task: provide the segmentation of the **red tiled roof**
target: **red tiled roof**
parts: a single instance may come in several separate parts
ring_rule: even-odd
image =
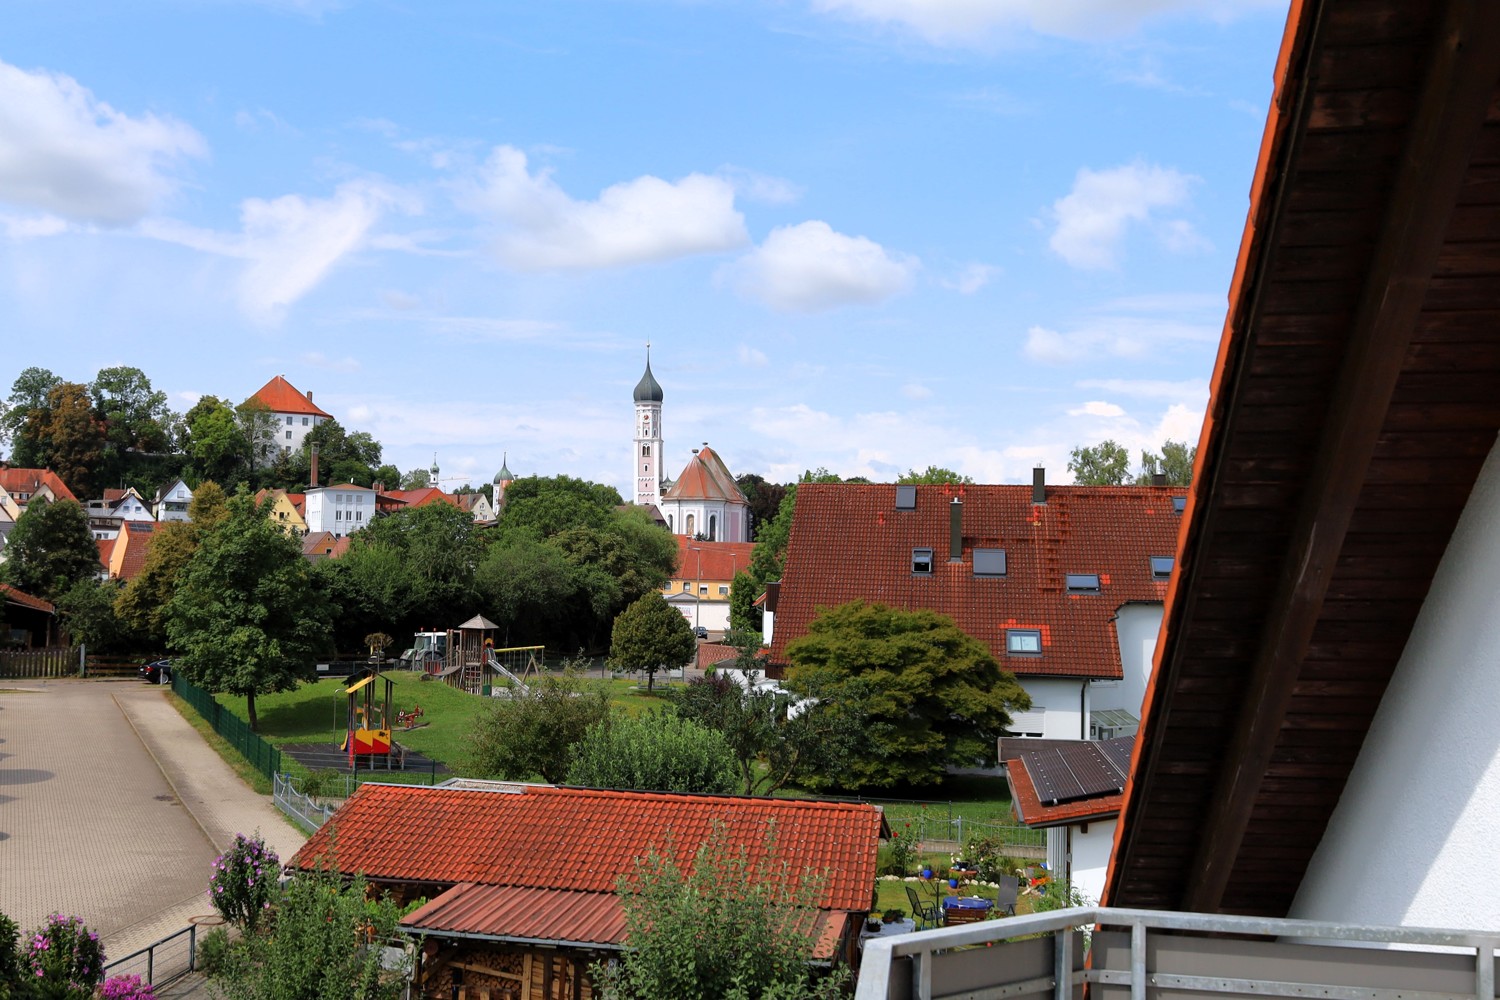
[[[879,810],[862,803],[596,790],[542,786],[504,786],[507,790],[366,784],[361,787],[288,863],[293,868],[315,868],[320,857],[332,853],[341,869],[384,880],[459,883],[613,894],[618,876],[632,871],[635,859],[673,843],[679,858],[689,859],[717,821],[724,823],[731,846],[744,845],[752,864],[765,856],[768,821],[775,823],[775,858],[800,871],[805,868],[828,873],[817,903],[822,909],[867,911],[882,820]]]
[[[696,541],[686,536],[678,535],[678,564],[674,576],[679,579],[731,580],[736,572],[747,569],[754,547],[753,543]]]
[[[50,614],[55,613],[55,606],[43,599],[25,593],[8,584],[0,583],[0,594],[9,602]]]
[[[454,506],[460,506],[456,495],[448,494],[435,487],[425,487],[417,490],[387,490],[384,495],[400,500],[410,507],[416,507],[435,502],[444,502]]]
[[[99,555],[99,559],[101,564],[104,569],[108,569],[115,544],[115,539],[97,539],[96,543]]]
[[[286,496],[288,501],[299,515],[305,517],[305,494],[299,493],[287,493]]]
[[[155,538],[156,522],[140,522],[124,521],[116,544],[126,544],[126,551],[120,567],[118,578],[128,582],[140,573]]]
[[[13,495],[20,493],[29,496],[36,493],[45,484],[57,499],[77,500],[75,496],[57,475],[49,469],[13,468],[0,465],[0,486]]]
[[[787,643],[806,634],[818,610],[861,599],[899,608],[932,610],[950,617],[968,634],[986,643],[1004,668],[1018,675],[1121,678],[1122,668],[1112,619],[1122,604],[1163,601],[1167,582],[1153,578],[1150,556],[1174,556],[1183,517],[1173,511],[1172,498],[1187,491],[1173,487],[1048,487],[1046,504],[1033,505],[1030,485],[963,486],[918,485],[915,510],[896,510],[893,485],[805,484],[799,486],[777,603],[772,662],[784,666]],[[1005,549],[1006,575],[996,578],[975,578],[972,553],[975,547]],[[1005,640],[1008,627],[1040,630],[1042,656],[1008,655]],[[962,495],[961,561],[950,561],[950,499]],[[1099,574],[1100,592],[1069,594],[1065,574]],[[932,574],[914,575],[911,562],[914,548],[932,549]]]
[[[129,489],[112,489],[106,488],[103,492],[103,500],[108,504],[112,505],[124,497],[129,493]]]
[[[314,405],[309,397],[296,389],[282,375],[277,375],[249,398],[259,401],[274,413],[314,415],[327,418],[332,416]]]
[[[1008,763],[1006,774],[1012,793],[1013,806],[1022,823],[1034,829],[1108,818],[1117,816],[1123,804],[1124,796],[1123,791],[1052,805],[1042,804],[1024,755]]]
[[[697,646],[697,667],[702,669],[715,664],[736,659],[740,652],[735,647],[721,644],[704,642]]]
[[[664,499],[683,500],[713,500],[748,504],[747,499],[737,485],[731,473],[721,458],[705,444],[692,458],[677,479],[666,492]]]

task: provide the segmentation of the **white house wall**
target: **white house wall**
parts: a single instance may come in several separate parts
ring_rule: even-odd
[[[1115,624],[1124,677],[1120,682],[1094,684],[1091,695],[1092,710],[1123,709],[1139,719],[1152,666],[1156,643],[1163,614],[1163,604],[1154,602],[1134,602],[1122,606],[1118,612]]]
[[[1029,735],[1039,734],[1035,726],[1040,725],[1040,737],[1051,739],[1087,739],[1087,681],[1080,679],[1019,677],[1019,681],[1032,699],[1032,710],[1028,713],[1022,713],[1013,720],[1012,732]]]
[[[1078,824],[1070,827],[1071,865],[1071,877],[1073,889],[1084,896],[1090,903],[1099,901],[1103,892],[1117,821],[1112,818],[1107,820],[1091,822],[1086,825],[1088,831],[1083,833],[1084,825]]]
[[[1500,933],[1500,864],[1496,864],[1495,835],[1500,828],[1500,614],[1495,613],[1500,592],[1500,454],[1492,450],[1461,518],[1347,784],[1291,908],[1290,917],[1375,924],[1471,928]]]

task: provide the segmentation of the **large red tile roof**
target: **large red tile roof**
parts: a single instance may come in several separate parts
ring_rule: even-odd
[[[723,501],[747,504],[747,500],[722,459],[705,444],[694,456],[665,494],[665,499],[680,500],[706,500]]]
[[[443,502],[457,507],[461,507],[457,496],[443,492],[440,488],[424,487],[416,490],[388,490],[382,495],[394,498],[401,501],[410,507],[416,507],[435,502]]]
[[[116,541],[116,546],[125,545],[126,550],[120,566],[118,579],[128,582],[141,572],[155,538],[156,523],[124,521],[121,525],[120,534]]]
[[[250,397],[266,406],[272,412],[284,414],[302,414],[330,418],[330,414],[313,404],[309,396],[299,391],[282,376],[278,374]]]
[[[678,535],[678,566],[674,575],[677,579],[731,580],[737,571],[747,570],[754,547],[753,543],[695,541],[687,536]]]
[[[0,583],[0,594],[5,600],[19,605],[50,614],[55,613],[55,606],[46,600],[31,595],[19,590],[8,584]]]
[[[904,609],[928,609],[951,617],[968,634],[987,644],[1004,668],[1018,675],[1118,678],[1123,674],[1113,620],[1122,604],[1163,601],[1168,580],[1153,578],[1151,556],[1175,556],[1181,520],[1171,500],[1187,491],[1173,487],[1048,487],[1045,504],[1033,504],[1031,485],[916,486],[916,509],[895,510],[896,489],[893,485],[805,484],[799,486],[777,604],[772,659],[778,670],[786,664],[787,643],[805,635],[818,610],[860,599]],[[1008,627],[1040,630],[1043,651],[1041,656],[1009,655],[1005,647]],[[975,547],[1006,550],[1006,576],[977,578],[972,570]],[[962,501],[961,560],[950,561],[950,502],[957,495]],[[1068,593],[1065,574],[1099,574],[1099,593]],[[911,563],[914,548],[933,550],[932,574],[914,575]]]
[[[13,496],[18,493],[29,496],[35,494],[44,485],[50,488],[54,496],[58,499],[77,500],[75,496],[57,475],[49,469],[13,468],[0,465],[0,486]]]
[[[672,844],[680,859],[690,859],[717,821],[724,823],[731,846],[745,848],[752,863],[765,857],[768,823],[775,821],[774,856],[797,872],[808,868],[827,873],[817,904],[827,910],[867,911],[883,817],[869,804],[762,798],[616,791],[522,785],[476,788],[366,784],[292,857],[290,867],[313,868],[324,855],[335,857],[340,869],[381,880],[494,886],[614,894],[618,876],[633,871],[635,860]]]
[[[96,545],[98,550],[101,566],[106,570],[108,569],[115,544],[115,539],[96,539]]]

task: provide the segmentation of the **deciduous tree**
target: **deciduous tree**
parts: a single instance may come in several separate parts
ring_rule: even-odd
[[[63,382],[50,389],[44,408],[31,409],[23,435],[36,447],[35,461],[40,465],[52,469],[78,497],[91,497],[100,483],[96,476],[104,451],[104,434],[86,387],[80,384]]]
[[[1167,485],[1186,486],[1191,484],[1194,460],[1196,455],[1196,446],[1191,446],[1184,442],[1169,440],[1164,442],[1160,453],[1143,451],[1141,455],[1141,469],[1136,481],[1142,485],[1150,485],[1154,475],[1159,473],[1165,476]]]
[[[612,632],[610,662],[615,669],[628,672],[643,671],[647,673],[649,690],[654,684],[654,675],[659,669],[683,666],[696,652],[696,638],[684,617],[667,603],[659,591],[651,591],[629,605],[615,620]]]
[[[89,527],[87,513],[73,500],[48,501],[44,498],[36,497],[31,500],[11,531],[6,549],[7,560],[2,566],[6,581],[28,594],[55,602],[76,583],[93,578],[101,570],[98,549]]]
[[[211,480],[199,484],[189,505],[189,520],[185,522],[168,522],[158,525],[140,572],[127,583],[116,599],[115,612],[122,624],[145,639],[155,648],[164,648],[167,639],[165,613],[181,578],[204,536],[215,529],[228,515],[228,500],[221,488]]]
[[[824,776],[818,784],[856,788],[941,782],[949,764],[966,765],[993,759],[997,739],[1009,723],[1011,711],[1029,708],[1030,698],[1012,675],[1003,670],[984,644],[961,631],[950,619],[930,611],[904,611],[858,600],[820,613],[810,625],[808,633],[788,644],[787,690],[819,702],[811,711],[849,714],[857,718],[867,735],[867,751],[848,760],[842,774]]]
[[[898,478],[897,482],[903,484],[930,484],[934,485],[949,484],[971,484],[975,481],[970,477],[965,476],[946,468],[929,465],[926,469],[920,472],[910,470]]]
[[[497,699],[476,717],[466,740],[463,774],[474,777],[530,781],[540,777],[544,782],[559,783],[566,779],[574,745],[580,742],[591,727],[607,719],[609,712],[609,695],[601,682],[587,680],[576,669],[559,676],[550,674],[528,684],[528,690],[507,699]]]
[[[1122,485],[1127,481],[1129,474],[1129,455],[1125,448],[1111,439],[1107,439],[1092,447],[1079,446],[1072,449],[1066,468],[1074,474],[1076,484],[1097,486],[1108,485]]]
[[[132,649],[137,637],[131,628],[116,615],[115,604],[121,589],[118,582],[89,578],[75,583],[59,597],[56,603],[62,622],[62,626],[73,642],[86,645],[90,653],[114,653]]]
[[[227,402],[212,395],[204,395],[184,416],[185,431],[182,446],[192,465],[194,481],[206,479],[233,484],[237,473],[250,467],[250,446],[245,434],[245,426]]]
[[[316,657],[328,651],[328,611],[321,595],[312,588],[309,564],[302,558],[301,545],[269,520],[269,505],[260,506],[243,490],[230,500],[227,519],[204,537],[180,579],[179,589],[169,604],[166,617],[169,646],[178,656],[177,666],[190,680],[210,691],[246,696],[248,720],[252,732],[258,728],[255,695],[290,689],[313,676]]]
[[[0,419],[0,440],[10,439],[13,447],[10,464],[21,467],[34,467],[39,465],[36,442],[27,435],[27,425],[32,411],[46,409],[48,396],[52,389],[62,383],[61,379],[49,370],[32,365],[23,370],[13,384]]]
[[[666,711],[653,711],[634,718],[622,714],[592,725],[574,746],[566,777],[569,784],[597,788],[694,793],[729,793],[737,784],[735,757],[721,733]]]

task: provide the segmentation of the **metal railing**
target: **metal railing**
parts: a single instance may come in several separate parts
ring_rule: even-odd
[[[196,970],[197,946],[197,925],[190,925],[143,948],[105,965],[104,971],[106,978],[119,975],[137,974],[146,983],[160,987]]]
[[[320,802],[299,790],[293,777],[289,774],[279,773],[273,776],[273,800],[276,806],[308,833],[314,833],[336,810],[336,806]]]
[[[244,758],[269,779],[274,777],[281,770],[281,751],[250,730],[248,724],[218,703],[210,693],[188,682],[179,671],[172,671],[172,690],[206,720],[215,731],[235,748]]]
[[[1455,929],[1387,927],[1312,921],[1095,907],[1081,907],[866,940],[855,1000],[1028,997],[1075,998],[1086,984],[1094,1000],[1152,1000],[1183,995],[1321,997],[1337,1000],[1427,1000],[1495,997],[1497,934]]]

